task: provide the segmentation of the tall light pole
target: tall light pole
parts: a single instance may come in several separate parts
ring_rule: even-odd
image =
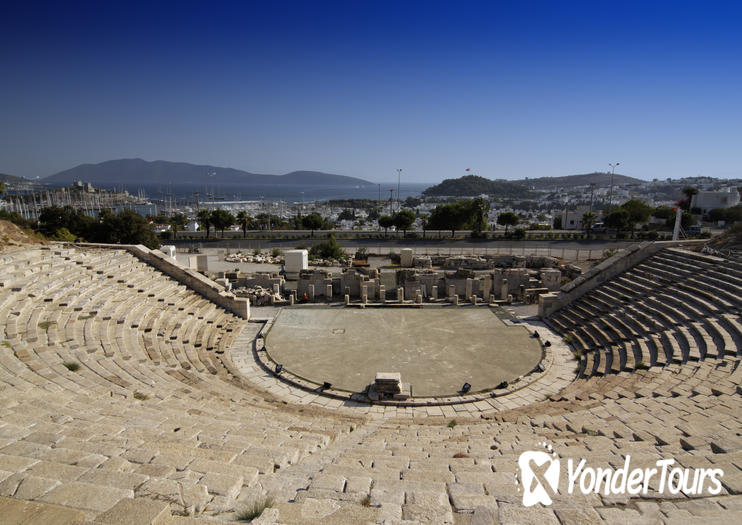
[[[609,163],[609,165],[612,169],[610,182],[609,197],[609,207],[613,206],[612,205],[613,184],[614,178],[615,169],[619,164],[620,166],[620,162],[617,162],[614,164]]]
[[[400,190],[401,174],[402,170],[403,169],[399,168],[396,170],[398,174],[398,184],[397,195],[398,199],[397,212],[401,211],[400,210]]]

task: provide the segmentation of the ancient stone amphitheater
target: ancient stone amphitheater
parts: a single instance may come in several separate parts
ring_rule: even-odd
[[[0,253],[0,520],[7,523],[183,524],[238,520],[251,505],[273,500],[255,523],[681,523],[742,522],[742,400],[740,396],[742,333],[742,262],[671,247],[655,248],[604,263],[591,275],[545,301],[543,320],[525,321],[550,343],[548,365],[537,380],[473,402],[423,406],[370,405],[328,397],[284,383],[259,364],[254,346],[263,323],[238,317],[122,248],[54,246],[13,247]],[[584,458],[593,466],[619,468],[630,455],[632,467],[651,467],[666,458],[687,469],[723,469],[720,490],[714,496],[687,488],[660,492],[654,477],[642,494],[566,493],[568,472],[563,468],[552,504],[525,507],[519,457],[524,451],[541,450],[547,442],[563,461]]]

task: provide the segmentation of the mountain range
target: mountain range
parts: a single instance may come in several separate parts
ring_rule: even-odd
[[[275,185],[356,186],[374,185],[371,182],[358,178],[313,171],[296,171],[282,175],[257,174],[231,168],[166,161],[147,161],[140,159],[118,159],[95,164],[83,164],[42,179],[41,182],[56,184],[69,184],[76,180],[98,184],[206,184],[254,185],[258,186]]]

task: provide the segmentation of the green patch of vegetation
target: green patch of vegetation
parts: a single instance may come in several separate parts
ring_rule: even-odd
[[[79,370],[80,367],[79,363],[75,362],[63,362],[62,365],[70,371],[74,372],[78,370]]]
[[[369,495],[365,495],[360,502],[362,506],[367,507],[369,507],[371,502],[371,499]]]
[[[447,428],[454,428],[457,424],[456,420],[454,419],[450,421],[447,426],[449,427]]]
[[[145,400],[149,399],[149,396],[143,393],[136,391],[133,395],[134,399],[141,401],[145,401]]]
[[[273,504],[275,499],[269,496],[264,498],[257,500],[250,505],[236,512],[236,519],[239,521],[249,522],[259,517],[266,508],[270,508]]]
[[[282,255],[282,251],[278,248],[273,248],[271,252],[272,257],[277,258],[281,256]]]
[[[7,348],[11,348],[11,346],[9,342],[4,340],[5,341],[0,342],[0,346],[3,346]]]
[[[565,334],[563,337],[564,342],[568,344],[569,344],[573,343],[574,339],[575,338],[571,335],[573,334]]]
[[[649,366],[645,363],[642,361],[640,361],[636,363],[635,368],[638,370],[648,370],[649,368]]]
[[[87,320],[95,317],[96,315],[96,313],[89,313],[91,314],[84,315],[80,315],[78,318],[78,320]]]
[[[345,253],[333,234],[329,235],[328,240],[317,244],[312,247],[310,251],[310,256],[314,258],[332,259],[339,260],[345,259],[346,257]]]
[[[56,323],[55,321],[44,321],[46,322],[42,322],[38,323],[38,327],[42,329],[42,330],[46,330],[50,327],[57,324]]]

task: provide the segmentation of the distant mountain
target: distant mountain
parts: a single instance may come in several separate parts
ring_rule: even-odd
[[[0,173],[0,181],[5,182],[12,183],[16,183],[31,182],[31,181],[22,177],[5,174]]]
[[[42,179],[44,183],[68,184],[76,180],[98,184],[167,184],[172,183],[185,184],[264,185],[304,185],[327,186],[348,186],[371,185],[373,183],[357,178],[311,171],[297,171],[282,175],[255,174],[237,169],[166,161],[147,161],[140,159],[118,159],[95,164],[83,164]]]
[[[595,173],[573,175],[557,177],[542,177],[520,181],[528,187],[535,189],[541,189],[568,188],[593,184],[597,186],[606,186],[610,185],[611,173],[593,172]],[[636,184],[646,182],[640,179],[618,174],[613,175],[613,185]]]
[[[453,196],[462,197],[475,196],[484,194],[510,198],[527,198],[531,196],[531,193],[526,185],[519,181],[490,180],[480,176],[474,175],[468,175],[455,179],[446,179],[438,185],[431,186],[422,192],[424,196]]]

